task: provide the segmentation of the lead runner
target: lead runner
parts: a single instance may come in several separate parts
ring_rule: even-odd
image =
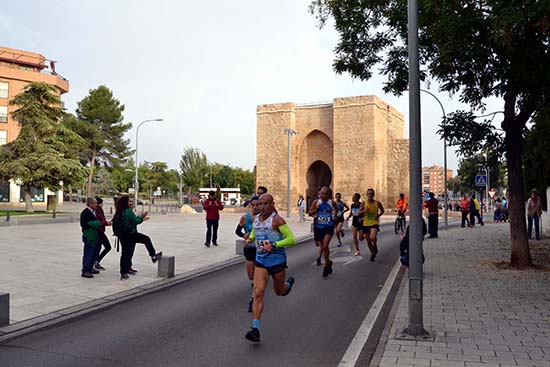
[[[273,197],[267,193],[260,196],[258,202],[260,213],[254,217],[253,229],[249,237],[246,241],[249,244],[255,241],[257,249],[256,256],[254,274],[254,280],[253,321],[251,329],[246,333],[245,338],[253,342],[260,342],[260,318],[263,311],[263,301],[266,288],[270,275],[273,279],[275,294],[279,296],[285,296],[289,294],[295,281],[293,277],[289,277],[285,282],[287,264],[286,262],[287,258],[285,248],[295,244],[295,239],[293,234],[289,227],[281,216],[276,213],[274,206]]]

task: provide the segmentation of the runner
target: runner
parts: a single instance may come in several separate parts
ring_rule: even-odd
[[[362,241],[364,238],[362,229],[363,227],[363,217],[359,215],[359,211],[361,207],[361,203],[360,200],[361,196],[359,193],[355,193],[352,198],[351,209],[347,219],[352,218],[352,236],[356,251],[355,250],[354,256],[360,256],[359,241]]]
[[[314,241],[315,245],[318,249],[318,256],[316,260],[316,265],[321,267],[322,263],[322,248],[321,243],[322,245],[322,240],[319,240],[314,237]],[[316,215],[310,215],[308,211],[308,215],[312,216],[313,218],[313,223],[314,233],[317,226],[317,219]],[[312,203],[312,208],[320,198],[320,189],[317,194],[317,199],[315,199]]]
[[[335,197],[336,214],[335,217],[335,227],[338,243],[338,247],[342,246],[341,238],[345,237],[344,236],[344,232],[342,228],[344,221],[344,216],[345,212],[349,211],[349,207],[346,203],[341,200],[341,194],[336,192]]]
[[[259,214],[258,201],[259,197],[255,196],[249,200],[249,212],[242,216],[235,231],[236,235],[246,240],[249,236],[253,227],[253,217]],[[243,252],[245,259],[246,270],[248,277],[251,282],[251,287],[253,290],[254,267],[254,263],[256,256],[256,246],[251,246],[245,242]],[[248,304],[248,312],[252,312],[253,295],[252,295]]]
[[[363,228],[363,233],[367,240],[367,244],[371,253],[370,261],[374,261],[378,252],[377,243],[377,234],[380,230],[379,225],[379,218],[383,215],[385,211],[381,203],[374,199],[375,193],[374,189],[370,188],[367,191],[367,200],[362,202],[362,205],[358,215],[364,215]]]
[[[295,244],[294,235],[282,217],[275,212],[273,198],[270,194],[263,194],[258,201],[260,213],[254,217],[253,229],[246,241],[249,245],[255,240],[257,250],[255,263],[254,278],[253,322],[250,330],[246,333],[245,338],[253,342],[260,342],[260,319],[263,309],[263,299],[270,275],[273,279],[275,294],[279,296],[285,296],[289,294],[295,281],[293,277],[290,277],[285,281],[287,262],[285,247]]]
[[[330,261],[330,254],[329,245],[334,233],[334,216],[336,212],[336,209],[330,197],[330,189],[324,185],[320,191],[320,197],[311,207],[308,214],[311,216],[315,216],[316,222],[314,229],[314,241],[320,241],[321,254],[325,260],[325,265],[323,269],[322,277],[325,278],[333,272],[332,265],[332,261]]]

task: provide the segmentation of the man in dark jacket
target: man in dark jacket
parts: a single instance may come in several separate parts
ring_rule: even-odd
[[[95,198],[89,197],[86,202],[87,206],[82,212],[80,216],[80,223],[82,230],[82,240],[84,244],[82,267],[82,272],[81,276],[85,278],[93,278],[93,275],[100,272],[92,268],[95,260],[96,248],[98,246],[100,222],[97,218],[95,211],[97,208],[97,202]]]
[[[223,210],[223,205],[221,201],[217,199],[214,191],[209,191],[208,199],[204,201],[203,208],[206,213],[206,221],[207,225],[206,242],[203,244],[207,247],[211,247],[210,246],[211,239],[213,245],[218,247],[217,240],[217,232],[220,218],[219,211]]]

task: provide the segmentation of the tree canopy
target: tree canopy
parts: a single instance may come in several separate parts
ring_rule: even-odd
[[[419,0],[419,33],[420,79],[425,82],[436,81],[441,91],[457,94],[460,101],[469,105],[473,109],[484,109],[487,97],[501,98],[504,105],[504,117],[501,121],[509,180],[509,188],[512,248],[511,263],[517,266],[531,265],[525,222],[524,191],[522,173],[522,134],[527,122],[536,110],[549,105],[550,87],[550,0],[533,1],[521,0]],[[335,50],[334,70],[338,73],[348,72],[353,76],[365,81],[371,77],[375,66],[380,65],[380,72],[387,76],[385,91],[400,94],[408,88],[407,0],[313,0],[310,8],[323,25],[332,16],[340,38]],[[452,116],[444,122],[458,130],[462,130],[463,118],[453,120]],[[461,144],[468,144],[472,142],[462,140]]]
[[[87,144],[84,153],[87,159],[90,169],[88,180],[87,191],[88,196],[93,195],[92,184],[94,174],[94,168],[96,163],[101,163],[107,166],[114,166],[118,165],[128,157],[131,153],[128,140],[123,138],[124,133],[128,131],[132,125],[128,123],[123,123],[123,116],[124,106],[114,97],[112,92],[106,86],[102,85],[97,88],[89,91],[89,94],[80,101],[77,108],[76,113],[77,118],[69,122],[75,131],[84,138]]]
[[[60,189],[63,182],[68,182],[85,176],[85,169],[80,162],[76,153],[84,144],[82,138],[64,125],[59,122],[62,116],[61,103],[54,87],[45,83],[29,83],[21,93],[17,95],[8,103],[19,108],[12,113],[13,118],[18,122],[21,128],[18,137],[13,141],[0,147],[0,176],[6,179],[12,178],[22,181],[25,193],[25,200],[27,211],[32,212],[32,203],[30,194],[31,186],[44,187],[54,190]]]

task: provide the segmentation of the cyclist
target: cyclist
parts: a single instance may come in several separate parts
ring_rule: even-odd
[[[397,216],[402,218],[403,222],[403,228],[406,228],[406,212],[408,208],[407,197],[403,194],[405,193],[399,193],[399,198],[396,202]]]

